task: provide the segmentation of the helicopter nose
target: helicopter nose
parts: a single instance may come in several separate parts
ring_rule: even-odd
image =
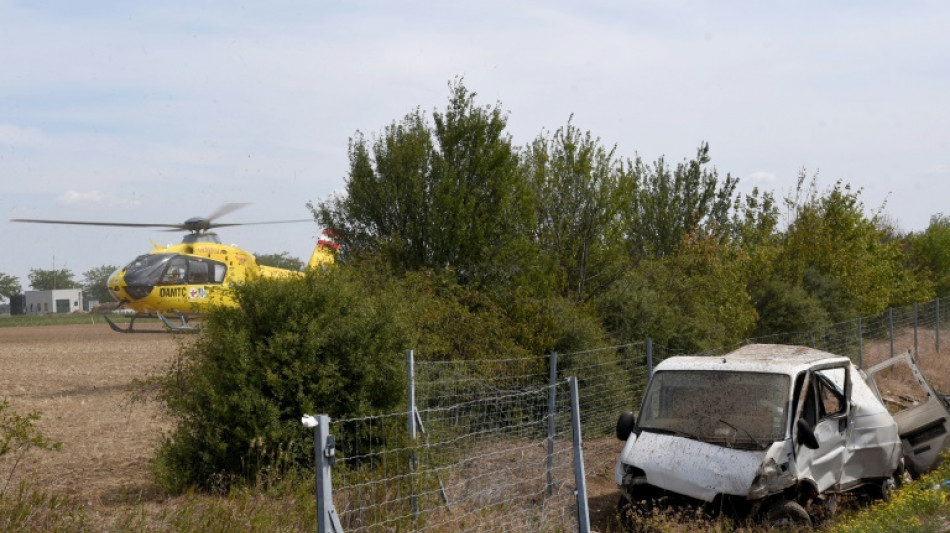
[[[121,302],[130,300],[127,294],[122,274],[124,270],[120,268],[110,275],[107,282],[107,287],[110,293],[115,300]]]

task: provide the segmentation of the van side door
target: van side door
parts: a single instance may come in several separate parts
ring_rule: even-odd
[[[803,476],[811,478],[816,484],[820,493],[839,484],[847,455],[847,443],[849,431],[850,389],[850,374],[846,365],[838,365],[813,369],[808,373],[799,398],[795,429],[797,454],[796,459],[798,470]],[[811,449],[801,444],[801,439],[797,437],[797,426],[798,418],[804,420],[813,432],[818,444],[818,449]]]

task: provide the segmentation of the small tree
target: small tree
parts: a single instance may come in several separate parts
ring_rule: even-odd
[[[85,298],[88,300],[96,300],[100,302],[107,302],[113,299],[112,293],[108,290],[108,280],[112,273],[116,271],[118,267],[111,265],[104,265],[89,270],[83,273],[83,281],[82,286]]]
[[[20,293],[22,289],[17,277],[0,272],[0,299],[8,299],[15,295]]]
[[[29,278],[31,289],[39,291],[46,290],[67,289],[82,288],[81,284],[73,280],[73,273],[67,268],[56,270],[30,269]]]
[[[310,207],[321,224],[335,233],[339,241],[343,261],[369,254],[379,254],[398,270],[408,270],[452,268],[463,283],[507,281],[527,274],[527,258],[537,255],[528,250],[535,217],[530,188],[520,171],[517,155],[506,132],[507,117],[498,106],[476,106],[474,92],[468,91],[460,81],[451,86],[450,102],[444,112],[434,111],[431,125],[418,110],[386,128],[382,136],[371,142],[359,134],[349,145],[350,170],[346,180],[346,193]]]
[[[0,491],[0,500],[4,496],[11,478],[27,452],[32,448],[47,450],[59,449],[62,445],[47,438],[35,428],[34,424],[40,417],[39,412],[32,412],[26,415],[21,415],[11,410],[8,400],[1,400],[0,405],[0,460],[7,456],[12,456],[13,462]]]
[[[923,232],[909,236],[911,261],[915,267],[922,271],[921,275],[929,275],[934,280],[937,297],[944,297],[950,295],[950,217],[943,214],[938,214],[931,217],[929,226]]]

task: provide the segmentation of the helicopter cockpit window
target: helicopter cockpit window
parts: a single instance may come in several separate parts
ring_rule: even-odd
[[[169,261],[161,280],[161,284],[182,284],[186,283],[188,262],[187,258],[180,256],[175,256]]]
[[[173,254],[147,254],[138,257],[126,266],[124,278],[125,282],[130,286],[151,286],[159,283],[166,265],[174,256]]]

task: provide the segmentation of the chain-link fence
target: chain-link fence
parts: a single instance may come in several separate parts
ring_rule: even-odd
[[[523,358],[453,361],[417,361],[411,352],[407,354],[407,370],[410,380],[409,400],[406,412],[365,418],[334,421],[330,424],[338,460],[333,471],[333,498],[344,531],[577,531],[582,522],[574,495],[579,485],[574,475],[578,468],[603,472],[612,469],[621,445],[594,446],[579,466],[571,447],[572,418],[566,376],[575,376],[582,439],[608,442],[613,436],[618,414],[637,410],[653,367],[676,352],[647,340],[642,342],[563,354],[547,354]],[[809,331],[746,339],[741,343],[708,351],[705,355],[722,354],[749,343],[805,345],[849,357],[862,368],[904,351],[929,357],[938,355],[950,342],[940,336],[948,299],[902,307]]]
[[[411,409],[405,413],[329,421],[332,454],[318,446],[317,461],[334,455],[332,503],[341,531],[431,531],[435,532],[502,531],[578,531],[580,524],[577,493],[583,494],[583,464],[579,445],[575,447],[572,429],[572,396],[566,379],[552,385],[482,394],[470,388],[465,399],[456,395],[430,396],[427,407]],[[318,502],[318,507],[327,508],[326,502]]]

